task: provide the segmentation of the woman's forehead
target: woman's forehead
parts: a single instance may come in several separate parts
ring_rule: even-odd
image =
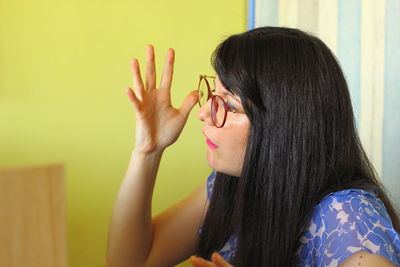
[[[215,89],[217,89],[217,86],[219,90],[224,92],[227,93],[231,93],[227,90],[226,90],[224,86],[219,79],[218,75],[217,75],[214,80]]]

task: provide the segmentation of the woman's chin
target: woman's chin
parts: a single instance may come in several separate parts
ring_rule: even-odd
[[[240,177],[241,172],[241,168],[239,170],[235,164],[230,164],[231,161],[224,165],[223,162],[222,158],[215,153],[215,151],[210,148],[207,151],[207,162],[209,166],[209,167],[218,172],[233,176]]]
[[[210,167],[215,170],[219,171],[218,168],[217,163],[216,165],[216,160],[215,156],[210,149],[207,152],[207,162]]]

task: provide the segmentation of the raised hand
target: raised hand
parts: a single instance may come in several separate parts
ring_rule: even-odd
[[[190,263],[195,267],[235,267],[230,264],[222,257],[217,253],[213,253],[211,258],[212,260],[213,261],[208,261],[200,257],[192,256],[189,259]]]
[[[170,94],[173,72],[175,53],[173,49],[169,49],[167,55],[159,88],[156,88],[156,80],[155,55],[153,46],[149,45],[146,50],[146,82],[144,86],[141,75],[139,64],[137,59],[132,59],[133,88],[128,88],[125,90],[136,112],[136,137],[135,148],[144,153],[160,152],[177,140],[186,122],[190,112],[198,100],[196,89],[189,93],[185,99],[180,109],[174,108],[171,103],[171,96]]]

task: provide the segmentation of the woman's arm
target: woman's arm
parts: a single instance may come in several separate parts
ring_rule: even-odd
[[[125,178],[121,185],[115,205],[109,235],[109,245],[107,259],[108,267],[121,266],[172,266],[183,261],[195,253],[199,237],[198,232],[199,226],[203,224],[204,216],[208,208],[206,184],[206,180],[201,184],[187,197],[152,218],[150,211],[152,191],[154,187],[155,176],[152,182],[140,182],[152,179],[133,179],[147,172],[149,174],[156,171],[151,162],[159,159],[136,155],[134,152]]]
[[[339,267],[395,267],[395,265],[389,261],[389,260],[384,257],[380,255],[376,255],[363,251],[364,252],[359,252],[354,254],[348,258],[339,265]]]
[[[136,134],[135,147],[124,179],[121,184],[114,207],[109,230],[107,257],[107,265],[113,267],[134,266],[138,267],[145,266],[154,241],[154,233],[157,232],[152,223],[151,206],[152,196],[158,169],[164,149],[175,142],[178,138],[185,124],[191,110],[197,102],[197,94],[194,90],[187,96],[181,108],[176,110],[171,104],[170,93],[173,73],[174,51],[170,49],[167,56],[161,81],[160,87],[156,89],[156,75],[154,50],[152,46],[148,46],[146,53],[146,84],[142,82],[138,61],[135,58],[132,62],[132,68],[134,84],[134,90],[128,88],[126,92],[136,113]]]
[[[153,233],[151,209],[151,204],[153,191],[157,173],[160,162],[162,156],[162,152],[151,154],[145,154],[136,150],[132,154],[128,169],[125,177],[121,184],[114,207],[109,232],[107,258],[107,262],[110,267],[119,266],[143,266],[151,247]]]

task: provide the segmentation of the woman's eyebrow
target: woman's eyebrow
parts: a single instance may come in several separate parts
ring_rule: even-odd
[[[241,104],[240,100],[237,98],[236,98],[234,94],[224,88],[224,90],[222,92],[223,95],[230,96],[237,102],[240,104]],[[214,87],[216,92],[216,79],[213,79]]]

